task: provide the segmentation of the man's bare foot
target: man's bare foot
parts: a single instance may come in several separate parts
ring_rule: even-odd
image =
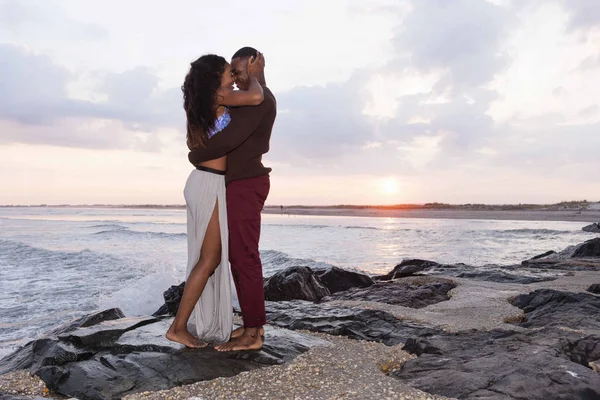
[[[245,328],[242,326],[233,330],[231,335],[231,339],[234,339],[239,337],[243,335],[245,331]],[[259,330],[260,334],[260,336],[264,336],[264,329],[262,326]]]
[[[228,342],[215,347],[217,351],[225,352],[234,351],[257,350],[261,349],[263,345],[263,341],[261,336],[256,333],[252,335],[246,332],[234,339],[233,339]]]
[[[165,335],[168,340],[182,344],[189,348],[201,348],[207,346],[207,343],[201,341],[197,338],[190,334],[187,329],[181,330],[176,330],[172,325]]]

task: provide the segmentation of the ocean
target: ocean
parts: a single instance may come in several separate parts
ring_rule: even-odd
[[[163,302],[162,293],[171,285],[180,283],[184,279],[186,260],[186,210],[115,208],[79,208],[25,207],[21,208],[0,208],[0,357],[67,320],[101,309],[119,307],[129,316],[153,313]],[[333,265],[376,274],[388,272],[404,258],[422,258],[445,263],[461,262],[472,265],[499,264],[514,264],[548,250],[560,250],[596,236],[582,231],[580,222],[376,218],[328,216],[300,216],[268,214],[263,216],[262,234],[260,246],[265,276],[294,265],[317,266]]]

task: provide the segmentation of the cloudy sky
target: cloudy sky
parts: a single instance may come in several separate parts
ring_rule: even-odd
[[[266,53],[268,84],[278,98],[278,115],[266,164],[273,167],[270,204],[383,204],[434,202],[537,203],[576,199],[600,200],[600,0],[305,0],[301,2],[262,0],[243,2],[175,0],[170,2],[147,0],[0,0],[0,204],[183,203],[182,189],[189,172],[180,86],[190,62],[204,53],[219,53],[227,58],[241,46],[251,45]]]

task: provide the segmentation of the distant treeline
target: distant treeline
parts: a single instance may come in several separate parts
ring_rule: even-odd
[[[364,209],[387,210],[404,210],[427,209],[460,210],[550,210],[573,209],[583,209],[596,202],[574,200],[572,201],[564,201],[553,204],[509,204],[499,205],[474,203],[460,204],[452,204],[435,202],[422,204],[373,205],[353,205],[347,204],[324,206],[311,206],[301,205],[283,206],[285,208],[302,209]],[[0,205],[0,207],[59,207],[82,208],[122,208],[145,209],[185,209],[186,205],[170,205],[150,204],[128,205],[110,205],[104,204],[82,205],[69,205],[65,204],[55,205],[39,204],[41,205]],[[269,205],[264,208],[281,208],[282,206],[278,205]]]

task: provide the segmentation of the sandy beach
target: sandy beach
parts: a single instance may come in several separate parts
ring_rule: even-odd
[[[463,210],[441,209],[388,209],[366,208],[341,208],[319,207],[281,207],[272,206],[264,208],[263,212],[267,214],[332,216],[367,217],[402,218],[460,219],[503,220],[546,221],[569,221],[591,223],[600,221],[600,210],[514,210]]]

